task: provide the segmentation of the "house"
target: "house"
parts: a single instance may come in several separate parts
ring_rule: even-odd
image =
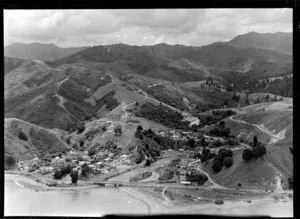
[[[190,185],[192,183],[188,181],[181,181],[181,184],[188,185]]]
[[[44,175],[45,174],[51,173],[55,170],[54,169],[53,167],[40,167],[40,173]]]
[[[184,152],[186,150],[182,149],[179,149],[180,152]]]

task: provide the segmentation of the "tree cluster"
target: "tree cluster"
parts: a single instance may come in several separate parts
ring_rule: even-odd
[[[217,155],[215,156],[214,161],[212,166],[212,170],[216,173],[220,172],[223,166],[227,167],[227,168],[231,166],[233,163],[233,158],[232,160],[233,152],[231,150],[227,149],[222,149],[220,150],[219,150]]]

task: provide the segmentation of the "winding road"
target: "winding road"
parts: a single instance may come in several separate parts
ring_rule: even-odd
[[[249,123],[243,120],[236,119],[232,118],[235,116],[232,116],[227,118],[231,120],[231,121],[243,124],[246,124],[251,125],[255,127],[259,130],[269,135],[270,137],[271,135],[271,139],[270,143],[274,143],[280,140],[281,140],[285,139],[285,135],[286,129],[282,130],[276,135],[271,132],[264,127],[262,123],[262,125],[260,125]]]

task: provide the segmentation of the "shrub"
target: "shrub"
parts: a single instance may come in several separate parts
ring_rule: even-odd
[[[28,139],[28,138],[24,132],[20,131],[18,135],[18,136],[20,140],[27,141]]]
[[[218,139],[215,140],[210,143],[210,147],[213,148],[222,146],[222,142]]]
[[[216,173],[220,172],[222,168],[222,164],[220,160],[215,160],[212,166],[212,170]]]
[[[212,135],[219,136],[220,131],[219,128],[214,128],[209,131],[209,135]]]
[[[57,169],[54,174],[54,179],[61,179],[63,175],[64,174],[62,174],[60,169]]]
[[[69,136],[66,140],[66,142],[69,146],[71,142]]]
[[[233,138],[230,138],[226,140],[225,144],[231,146],[239,145],[239,143],[237,139]]]
[[[80,133],[84,132],[85,128],[85,125],[84,124],[80,124],[77,128],[77,134],[82,134]]]
[[[138,164],[142,162],[144,158],[144,154],[139,150],[137,150],[133,155],[133,159],[136,164]]]
[[[254,157],[252,150],[248,149],[245,149],[243,152],[242,156],[243,160],[249,161],[250,160]]]
[[[90,157],[96,154],[96,150],[94,149],[90,149],[88,152],[88,156],[90,156]]]
[[[71,173],[71,177],[72,183],[77,183],[78,179],[78,171],[76,170],[72,170]]]
[[[226,157],[224,160],[223,165],[228,168],[232,166],[233,162],[233,161],[232,157]]]
[[[114,128],[114,132],[116,136],[120,136],[122,133],[122,127],[123,126],[119,125]]]
[[[84,144],[84,141],[81,139],[79,142],[80,147],[82,148]]]
[[[215,204],[219,205],[224,204],[224,201],[222,200],[217,200],[216,199]]]
[[[222,137],[229,137],[230,131],[230,129],[228,128],[223,128],[225,129],[220,129],[219,132],[219,136]]]

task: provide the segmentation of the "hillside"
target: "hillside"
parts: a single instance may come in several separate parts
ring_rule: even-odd
[[[78,47],[62,48],[57,46],[53,44],[33,43],[26,44],[24,43],[15,43],[4,47],[4,55],[10,57],[21,59],[30,59],[45,60],[43,61],[49,60],[53,60],[65,57],[71,55],[87,48],[89,47]]]
[[[5,154],[13,156],[16,160],[30,159],[44,155],[58,152],[62,152],[68,149],[69,147],[65,142],[61,140],[61,134],[56,131],[37,126],[21,120],[13,118],[5,119],[5,131],[4,140]]]
[[[103,46],[95,46],[87,49],[65,58],[57,60],[50,64],[57,65],[64,63],[98,63],[102,65],[102,68],[108,68],[113,71],[119,73],[129,72],[135,74],[153,78],[166,80],[174,82],[201,81],[209,77],[234,81],[239,81],[245,79],[250,79],[252,80],[264,78],[264,76],[276,76],[287,71],[292,71],[292,56],[279,53],[275,51],[257,48],[237,48],[225,43],[215,43],[207,46],[198,47],[175,45],[160,44],[152,46],[133,46],[122,44],[118,44]]]
[[[246,34],[240,35],[228,42],[229,45],[239,48],[252,48],[250,47],[259,48],[273,50],[278,52],[292,55],[293,43],[293,39],[292,41],[293,36],[292,33],[276,32],[278,33],[267,33],[263,34],[255,32],[251,32]]]
[[[242,151],[237,151],[234,157],[234,164],[232,168],[222,170],[220,173],[211,175],[221,184],[237,187],[237,182],[241,182],[243,185],[250,186],[263,186],[265,183],[271,185],[273,182],[277,174],[282,178],[285,186],[287,186],[287,181],[293,172],[293,157],[289,149],[293,147],[293,112],[292,103],[289,101],[284,101],[282,102],[273,102],[253,105],[239,109],[241,114],[236,116],[231,117],[224,120],[226,127],[230,128],[231,134],[241,139],[245,139],[247,142],[251,142],[254,136],[256,135],[259,141],[267,145],[267,153],[264,158],[247,162],[242,160]],[[203,128],[208,131],[214,127],[214,125]],[[211,164],[206,167],[209,172],[211,168]]]

